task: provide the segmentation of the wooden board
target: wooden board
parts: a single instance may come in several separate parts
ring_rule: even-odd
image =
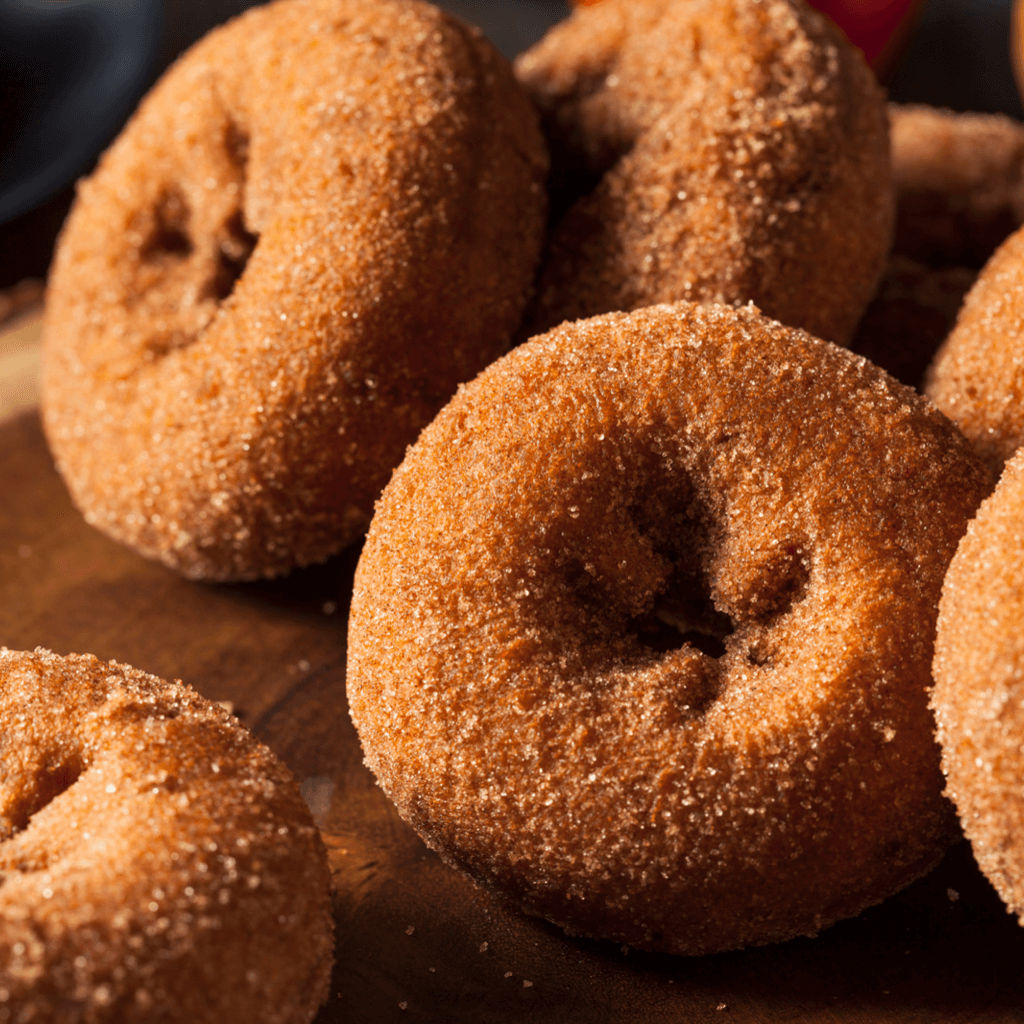
[[[954,847],[938,870],[894,899],[813,939],[701,958],[680,958],[627,951],[612,944],[568,939],[556,928],[521,915],[442,865],[398,818],[364,766],[344,694],[347,607],[357,551],[275,583],[217,586],[192,584],[109,541],[83,523],[56,476],[34,411],[0,422],[0,643],[17,650],[43,645],[60,653],[89,652],[186,681],[211,698],[231,701],[240,717],[293,768],[324,832],[334,872],[337,960],[330,999],[317,1021],[496,1023],[526,1020],[554,1024],[668,1024],[684,1022],[937,1022],[1024,1022],[1024,934],[975,867],[967,844]]]
[[[34,407],[38,402],[40,359],[40,342],[42,323],[42,311],[41,307],[17,314],[6,321],[0,320],[0,419],[20,411]],[[4,293],[0,291],[0,315],[4,310]]]

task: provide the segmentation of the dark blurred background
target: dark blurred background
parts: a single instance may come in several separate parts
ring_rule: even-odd
[[[25,277],[45,277],[55,237],[73,198],[73,180],[89,171],[100,151],[110,142],[141,96],[168,64],[207,30],[254,4],[245,0],[0,0],[0,291]],[[1009,59],[1009,34],[1012,0],[929,0],[913,39],[888,84],[893,99],[904,102],[924,102],[960,110],[999,111],[1024,119]],[[568,14],[567,0],[443,0],[439,5],[480,27],[510,59],[541,37],[547,28]]]

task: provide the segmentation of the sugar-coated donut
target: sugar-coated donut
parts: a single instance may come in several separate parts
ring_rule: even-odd
[[[979,270],[1003,240],[1024,222],[1024,126],[1003,115],[958,113],[928,106],[889,104],[892,173],[896,200],[896,222],[893,250],[876,295],[866,311],[850,348],[880,365],[903,382],[920,388],[928,365],[954,325],[961,305]]]
[[[570,931],[675,953],[706,953],[810,933],[877,902],[930,869],[950,836],[952,810],[945,800],[927,698],[937,601],[948,560],[991,480],[951,423],[916,395],[858,356],[761,317],[756,310],[682,303],[577,322],[534,339],[491,366],[456,396],[411,448],[379,502],[356,575],[349,630],[348,697],[369,765],[403,816],[448,863]]]
[[[515,72],[542,111],[553,159],[553,207],[572,206],[556,226],[530,318],[536,331],[568,319],[680,300],[755,302],[773,317],[834,341],[847,342],[876,287],[890,241],[893,214],[884,95],[863,59],[828,19],[799,0],[607,0],[580,8],[517,61]]]
[[[997,475],[1007,461],[1024,442],[1024,364],[1020,355],[1024,339],[1024,227],[1009,237],[990,259],[966,297],[954,328],[939,350],[926,375],[925,394],[954,421]]]
[[[929,363],[953,327],[964,298],[981,268],[1004,239],[1024,222],[1024,125],[1002,115],[956,113],[926,105],[889,105],[896,220],[893,251],[874,300],[865,313],[850,348],[872,360],[905,383],[920,388]]]
[[[1001,242],[1024,222],[1024,125],[1004,115],[954,112],[926,105],[889,105],[893,181],[897,203],[894,251],[932,266],[954,265],[981,268]]]
[[[374,501],[406,447],[454,391],[506,348],[527,300],[544,229],[546,155],[536,116],[503,59],[478,32],[419,0],[283,0],[248,12],[200,42],[167,73],[79,191],[51,272],[44,335],[43,404],[47,436],[73,497],[92,525],[194,578],[225,579],[269,576],[327,557],[363,532]]]
[[[1010,460],[996,489],[971,522],[951,564],[942,592],[937,630],[932,705],[935,712],[948,794],[955,804],[978,863],[1009,908],[1024,926],[1024,630],[1024,452]]]
[[[310,1021],[327,995],[333,944],[329,870],[323,843],[288,769],[221,708],[177,683],[168,683],[127,666],[83,656],[0,650],[0,1021],[87,1024],[170,1021],[287,1024]]]

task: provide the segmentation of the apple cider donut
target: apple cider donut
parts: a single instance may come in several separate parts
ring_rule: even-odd
[[[860,357],[762,317],[753,309],[679,303],[565,325],[518,348],[464,387],[412,447],[379,501],[356,575],[349,634],[348,698],[368,763],[401,814],[446,861],[566,930],[654,950],[696,954],[791,938],[860,912],[931,869],[952,834],[927,699],[937,600],[948,560],[991,481],[955,428],[918,396]]]
[[[850,348],[880,365],[903,382],[920,388],[927,368],[954,325],[965,296],[990,255],[1024,220],[1024,125],[1002,115],[957,113],[927,106],[889,104],[893,183],[897,202],[893,250],[874,299],[866,311]]]
[[[47,436],[73,498],[91,524],[191,577],[218,580],[271,576],[328,557],[363,532],[374,501],[406,447],[454,391],[506,348],[521,316],[544,232],[546,154],[536,117],[503,58],[476,31],[418,0],[283,0],[247,13],[199,42],[162,78],[80,191],[58,247],[50,282],[44,337],[43,406]]]
[[[994,114],[962,113],[917,104],[889,105],[893,180],[897,206],[893,251],[931,266],[953,265],[980,269],[1003,240],[1024,222],[1024,125],[1006,116]]]
[[[926,375],[925,394],[958,425],[996,475],[1024,441],[1024,364],[1020,355],[1024,337],[1024,227],[1010,236],[989,260],[966,297],[955,326],[939,350]]]
[[[862,57],[828,19],[799,0],[605,0],[593,6],[581,6],[515,63],[517,75],[542,112],[553,160],[553,209],[567,211],[556,225],[531,316],[536,331],[579,317],[685,299],[731,303],[753,301],[769,315],[832,341],[847,343],[875,288],[890,243],[893,214],[884,94]]]
[[[1010,461],[993,495],[984,503],[961,542],[946,577],[940,605],[934,667],[935,685],[932,696],[949,793],[979,865],[1009,908],[1024,926],[1024,695],[1024,555],[1020,540],[1024,525],[1024,456],[1021,452]]]
[[[322,840],[287,768],[221,708],[178,683],[169,683],[127,666],[83,656],[60,657],[42,649],[27,653],[0,651],[0,1020],[91,1024],[169,1021],[221,1022],[231,1020],[284,1024],[310,1021],[327,995],[333,944],[329,870]]]

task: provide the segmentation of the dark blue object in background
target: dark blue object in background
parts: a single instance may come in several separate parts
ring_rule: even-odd
[[[159,48],[161,24],[160,0],[0,0],[0,224],[34,207],[89,167],[98,152],[116,135],[148,83]]]

